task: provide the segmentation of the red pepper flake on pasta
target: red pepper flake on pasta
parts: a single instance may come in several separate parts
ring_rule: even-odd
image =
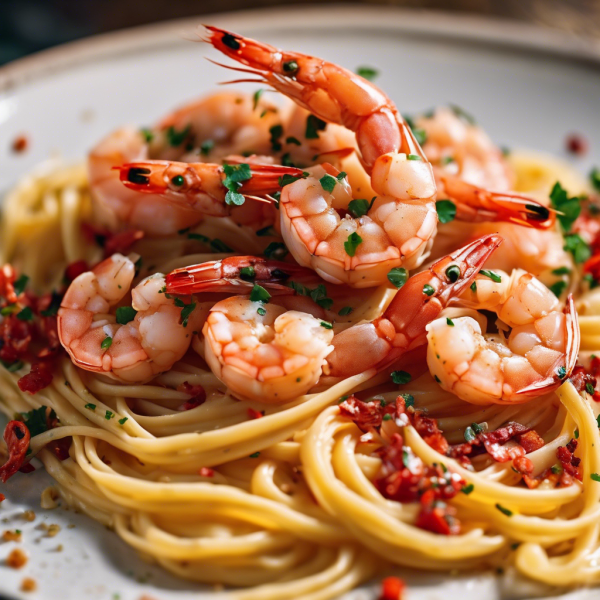
[[[24,134],[20,134],[14,138],[11,147],[13,152],[19,154],[24,153],[28,149],[29,145],[29,141],[28,137]]]
[[[198,474],[202,477],[210,478],[214,477],[215,472],[213,469],[206,467],[201,467],[198,472]]]
[[[381,583],[381,593],[378,600],[404,600],[405,596],[406,586],[405,582],[401,579],[397,577],[386,577]]]
[[[578,444],[577,440],[571,439],[569,443],[565,446],[560,446],[556,452],[557,457],[565,473],[582,482],[582,476],[579,467],[581,459],[575,456],[574,454]]]
[[[585,137],[578,133],[574,133],[567,136],[565,142],[565,146],[566,150],[572,154],[579,155],[583,155],[587,153],[589,148],[589,144]]]
[[[252,419],[256,419],[260,418],[264,416],[264,412],[258,411],[252,408],[248,408],[247,411],[248,416]]]
[[[192,396],[177,408],[180,411],[187,411],[202,405],[206,400],[207,395],[205,389],[200,385],[191,385],[186,381],[178,387],[177,390]]]
[[[4,483],[18,471],[23,468],[31,436],[28,428],[23,422],[14,420],[8,423],[5,429],[3,436],[8,448],[9,453],[9,457],[5,464],[0,467],[0,479]]]

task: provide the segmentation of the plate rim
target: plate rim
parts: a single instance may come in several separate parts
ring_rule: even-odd
[[[10,93],[20,86],[37,79],[43,79],[84,64],[132,53],[180,45],[204,22],[208,22],[226,28],[242,30],[269,25],[289,29],[300,29],[309,26],[325,29],[333,16],[337,27],[358,27],[366,29],[383,29],[413,35],[429,36],[489,46],[494,46],[545,54],[560,58],[570,59],[600,68],[600,38],[585,37],[544,26],[509,19],[461,13],[353,3],[343,4],[331,5],[291,5],[274,8],[263,8],[202,15],[158,22],[90,36],[31,54],[0,67],[0,94]]]

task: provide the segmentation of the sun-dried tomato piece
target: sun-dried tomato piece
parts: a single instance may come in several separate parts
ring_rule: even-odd
[[[565,473],[581,481],[582,477],[581,473],[578,467],[581,461],[580,458],[573,456],[578,444],[576,440],[572,439],[567,445],[557,448],[556,454],[559,461],[562,466]]]
[[[442,501],[435,499],[434,490],[430,490],[421,497],[421,510],[417,518],[416,526],[422,529],[443,535],[456,535],[460,534],[460,522],[455,517],[456,511],[453,507]]]
[[[394,577],[386,577],[381,584],[381,593],[378,600],[404,600],[404,593],[406,589],[406,584],[400,578]]]
[[[373,428],[381,427],[383,416],[383,412],[380,402],[364,402],[360,400],[355,396],[351,395],[339,405],[340,412],[342,416],[350,418],[362,431],[366,432]]]
[[[12,363],[18,360],[28,351],[33,335],[33,327],[30,322],[18,319],[15,315],[7,315],[0,324],[0,359],[8,363]]]
[[[26,458],[26,454],[29,447],[30,437],[30,433],[27,427],[23,422],[13,420],[8,423],[4,431],[4,439],[8,447],[9,453],[9,457],[6,463],[0,467],[0,478],[4,484],[12,476],[23,467]]]
[[[52,382],[53,378],[53,363],[48,361],[33,363],[30,372],[18,380],[18,385],[21,391],[34,394],[49,386]]]

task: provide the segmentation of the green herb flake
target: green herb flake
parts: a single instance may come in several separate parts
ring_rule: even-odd
[[[480,274],[491,279],[493,281],[497,283],[500,283],[502,279],[501,280],[501,276],[489,270],[480,270],[479,273]]]
[[[408,154],[407,159],[407,160],[412,161],[422,161],[423,159],[418,155],[412,154]]]
[[[559,368],[558,366],[556,373],[558,378],[562,380],[563,379],[565,378],[567,373],[566,368],[565,366],[560,366]]]
[[[324,130],[327,124],[326,122],[313,115],[309,115],[307,118],[305,134],[306,139],[319,139],[319,133],[317,132]]]
[[[564,281],[558,281],[548,287],[550,290],[556,297],[560,297],[567,287],[568,283]]]
[[[495,504],[495,508],[505,515],[509,517],[513,516],[513,512],[510,510],[502,506],[501,504],[497,503]]]
[[[256,110],[261,97],[263,94],[265,90],[261,88],[257,90],[256,90],[253,95],[253,110]]]
[[[251,281],[255,279],[256,275],[256,271],[254,267],[252,266],[248,266],[246,267],[242,267],[240,270],[240,278],[243,280],[247,281]]]
[[[475,293],[477,292],[477,283],[474,281],[470,286],[470,290]]]
[[[472,493],[474,489],[474,484],[470,483],[461,488],[461,492],[466,495],[468,495]]]
[[[182,308],[181,315],[182,326],[187,328],[189,318],[192,313],[196,307],[196,303],[191,303],[187,305],[186,305]]]
[[[130,306],[125,306],[117,308],[116,313],[116,319],[117,323],[123,325],[133,321],[137,313],[137,311]]]
[[[257,314],[261,316],[265,316],[267,312],[265,308],[261,307],[257,308]]]
[[[249,458],[258,458],[260,456],[260,452],[256,452],[250,455],[249,454]]]
[[[409,277],[408,272],[405,268],[401,267],[395,267],[390,270],[387,276],[388,280],[398,289],[402,287],[405,284]]]
[[[361,77],[369,81],[373,81],[379,74],[378,70],[372,67],[366,66],[360,66],[356,68],[356,73]]]
[[[446,318],[447,325],[453,327],[454,327],[454,323],[451,318]]]
[[[352,313],[354,309],[354,308],[350,306],[345,306],[339,310],[338,315],[342,316],[346,316]]]
[[[577,429],[575,429],[573,435],[574,439],[579,439],[579,430]]]
[[[594,167],[590,173],[589,177],[590,181],[591,184],[596,191],[600,192],[600,170],[596,167]]]
[[[47,406],[42,406],[29,412],[19,413],[24,423],[27,427],[32,438],[48,430],[48,422],[54,421],[57,417],[55,411],[51,410],[48,415]]]
[[[283,260],[289,252],[287,248],[284,243],[278,242],[271,242],[265,249],[263,253],[267,258],[275,260]]]
[[[3,360],[0,360],[0,362],[8,372],[14,373],[20,370],[24,367],[24,365],[23,361],[18,360],[12,363],[9,363]]]
[[[203,141],[200,147],[200,154],[204,156],[206,156],[211,152],[215,145],[214,141],[210,139]]]
[[[405,371],[400,370],[398,371],[393,371],[391,374],[391,378],[394,383],[398,385],[404,385],[410,382],[412,378],[411,374]]]
[[[357,248],[363,241],[361,237],[355,231],[349,235],[347,240],[344,244],[344,248],[348,256],[353,257],[355,256]]]
[[[558,474],[562,473],[563,470],[562,465],[558,464],[556,464],[551,467],[551,472],[554,474]]]
[[[127,422],[128,418],[129,417],[124,417],[117,422],[122,426]]]
[[[111,411],[110,410],[106,410],[104,418],[108,421],[113,418],[114,418],[115,414]]]
[[[464,434],[464,438],[467,443],[471,443],[472,442],[476,439],[477,435],[474,430],[472,426],[467,426],[465,429]]]
[[[286,141],[287,144],[291,144],[299,146],[301,146],[301,141],[296,138],[297,137],[292,136],[288,136],[285,141]]]
[[[551,206],[558,211],[557,217],[564,232],[568,232],[577,218],[579,217],[581,210],[580,197],[570,197],[565,189],[561,185],[557,180],[550,193]]]
[[[278,152],[282,149],[282,145],[280,139],[283,134],[283,127],[280,123],[272,126],[269,130],[270,136],[270,141],[273,152]]]
[[[32,310],[29,306],[25,306],[20,312],[18,312],[16,316],[18,320],[25,321],[32,321],[34,316]]]
[[[14,282],[13,287],[15,294],[18,296],[23,293],[26,287],[29,280],[29,276],[23,274]]]
[[[591,473],[590,476],[593,481],[600,482],[600,475],[596,473]]]
[[[579,234],[569,234],[564,236],[564,240],[565,244],[563,249],[571,253],[576,263],[582,263],[588,260],[591,255],[591,248]]]
[[[410,407],[414,407],[415,400],[413,395],[407,393],[403,393],[399,395],[404,399],[405,405],[406,408]]]
[[[376,197],[374,197],[370,202],[365,199],[354,199],[348,203],[348,210],[354,218],[359,218],[367,214],[371,208]]]
[[[243,163],[238,165],[223,165],[223,169],[226,176],[222,183],[228,190],[225,199],[226,204],[239,206],[245,203],[245,196],[237,191],[242,187],[242,182],[251,179],[252,175],[249,164]]]
[[[456,218],[456,204],[450,200],[438,200],[435,204],[435,209],[437,210],[438,216],[440,223],[449,223]]]
[[[571,273],[571,269],[563,266],[558,268],[551,271],[552,274],[558,276],[566,275],[570,275]]]
[[[149,128],[144,128],[140,129],[140,134],[143,136],[145,143],[150,143],[154,139],[154,135],[153,131]]]
[[[435,292],[435,289],[429,284],[425,284],[423,287],[423,293],[428,296],[432,296]]]
[[[112,345],[113,339],[112,337],[108,336],[102,341],[101,345],[101,349],[108,349]]]
[[[335,187],[338,182],[336,178],[326,173],[319,181],[323,189],[327,192],[332,193]]]
[[[178,132],[172,125],[166,131],[166,136],[168,144],[172,147],[176,147],[181,146],[188,137],[191,132],[191,125],[188,124],[185,128]]]
[[[267,290],[261,286],[257,284],[255,284],[252,289],[250,293],[250,301],[255,302],[268,303],[271,296]]]
[[[382,416],[384,421],[388,421],[392,419],[392,415],[388,413]]]
[[[323,328],[330,330],[334,328],[333,327],[332,323],[324,321],[321,321],[320,324]]]
[[[89,410],[94,411],[96,410],[97,405],[92,403],[88,403],[83,407]]]

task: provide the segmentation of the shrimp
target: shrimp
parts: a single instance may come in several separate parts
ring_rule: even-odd
[[[391,268],[398,267],[414,268],[423,260],[438,225],[434,201],[436,190],[432,169],[408,125],[401,117],[392,101],[374,85],[356,74],[332,63],[298,53],[283,52],[271,46],[213,27],[208,27],[207,41],[229,57],[250,67],[235,69],[261,76],[259,81],[269,84],[324,121],[341,125],[354,132],[364,168],[370,174],[372,187],[379,196],[360,216],[348,210],[349,204],[339,206],[328,189],[324,189],[319,179],[312,175],[284,187],[281,194],[280,206],[283,238],[290,251],[299,264],[313,268],[321,277],[333,283],[345,283],[354,287],[368,287],[384,283]]]
[[[313,174],[284,188],[280,199],[282,235],[292,255],[301,265],[313,268],[322,278],[333,283],[343,283],[356,287],[370,287],[384,283],[390,269],[401,265],[409,269],[417,267],[426,257],[436,231],[437,215],[435,208],[436,186],[432,168],[409,127],[392,102],[380,89],[354,73],[326,61],[294,52],[284,52],[270,46],[215,27],[208,27],[207,42],[223,53],[250,68],[231,67],[235,70],[261,77],[258,81],[269,84],[323,121],[343,126],[354,133],[362,165],[370,177],[369,187],[379,196],[370,201],[357,199],[361,204],[351,204],[353,197],[347,194],[343,203],[331,193],[332,181]],[[443,180],[460,206],[468,206],[459,215],[466,219],[513,219],[521,223],[545,227],[553,220],[549,210],[534,200],[516,195],[500,194]]]
[[[152,159],[197,161],[199,155],[217,164],[225,156],[250,152],[260,154],[267,153],[270,148],[270,129],[279,119],[276,108],[263,99],[259,100],[255,110],[253,99],[244,93],[223,92],[208,96],[182,107],[166,117],[154,129],[142,130],[132,127],[121,127],[94,146],[87,159],[95,221],[114,230],[129,227],[145,231],[149,235],[167,235],[199,223],[203,216],[186,202],[166,201],[162,194],[148,194],[141,197],[136,190],[126,189],[121,183],[118,168],[126,163],[145,161]],[[265,207],[259,206],[258,210],[263,211]]]
[[[568,296],[565,308],[561,310],[559,302],[555,295],[531,274],[519,269],[508,275],[502,272],[480,274],[461,299],[464,306],[496,312],[500,320],[498,335],[484,335],[478,322],[470,317],[436,319],[427,326],[427,361],[430,371],[442,388],[473,404],[515,404],[525,402],[554,390],[571,374],[576,363],[579,350],[579,333],[578,320],[572,296]]]
[[[229,199],[228,188],[223,184],[226,179],[225,167],[216,164],[200,163],[188,163],[160,160],[127,163],[115,168],[120,171],[120,179],[126,188],[139,192],[136,201],[129,204],[144,207],[144,195],[148,194],[154,199],[162,200],[163,206],[183,207],[191,209],[194,213],[193,222],[189,221],[188,226],[197,224],[204,216],[213,216],[222,217],[230,214],[248,198],[260,200],[262,196],[275,193],[281,190],[280,178],[286,175],[292,177],[301,177],[303,172],[298,168],[254,163],[240,164],[244,162],[235,156],[236,165],[232,166],[234,182],[239,186],[233,200]],[[274,222],[274,214],[264,216],[261,227]]]
[[[334,335],[331,323],[324,321],[320,307],[293,310],[281,305],[281,298],[262,298],[262,302],[243,296],[235,296],[219,302],[213,307],[203,328],[204,356],[212,371],[240,398],[279,403],[307,392],[317,383],[323,373],[338,377],[347,377],[370,369],[383,370],[406,353],[426,343],[426,325],[458,294],[468,286],[488,257],[501,242],[501,238],[492,235],[472,243],[439,261],[429,269],[410,278],[381,317],[370,323],[358,324]],[[206,269],[201,265],[175,271],[166,277],[168,293],[190,294],[228,289],[231,284],[223,264],[209,263]],[[265,280],[274,276],[272,270]]]
[[[123,382],[146,382],[159,373],[169,370],[188,350],[192,337],[192,331],[198,327],[197,315],[194,311],[182,322],[182,308],[176,306],[174,300],[162,293],[165,285],[164,275],[158,273],[146,278],[131,290],[132,303],[125,311],[114,310],[117,305],[122,305],[130,289],[135,273],[134,260],[119,254],[115,254],[89,271],[78,276],[67,289],[58,313],[58,332],[61,343],[77,367],[105,375]]]

